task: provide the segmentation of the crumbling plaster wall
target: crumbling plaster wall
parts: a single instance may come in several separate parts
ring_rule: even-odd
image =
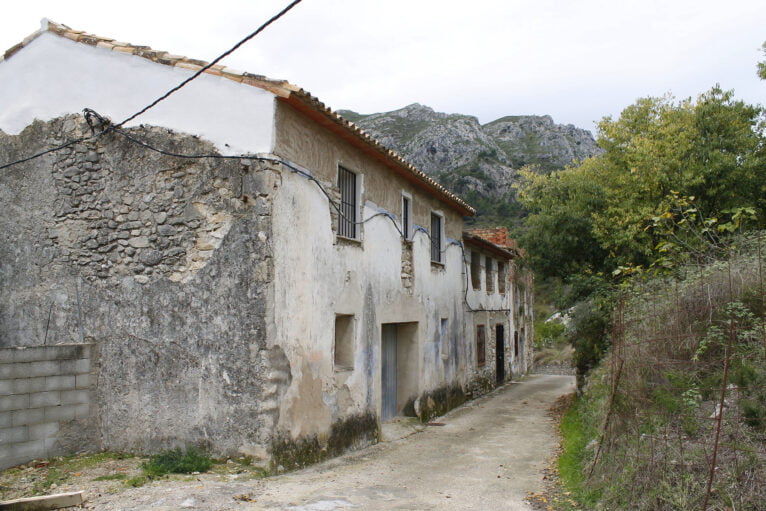
[[[283,183],[274,196],[274,245],[280,249],[275,259],[275,342],[284,347],[294,369],[292,385],[282,404],[279,427],[295,437],[326,433],[332,423],[348,415],[370,411],[379,416],[381,399],[380,364],[381,325],[385,323],[417,323],[417,385],[420,392],[467,379],[471,370],[469,352],[463,336],[464,324],[462,293],[462,253],[460,247],[447,241],[443,267],[430,262],[430,239],[420,231],[411,242],[404,242],[390,218],[380,215],[362,225],[361,241],[336,239],[334,210],[316,184],[296,174],[285,173]],[[439,209],[445,216],[446,237],[456,239],[462,231],[462,217],[417,189],[372,158],[314,124],[285,105],[278,105],[276,154],[309,169],[328,191],[334,190],[338,163],[363,175],[361,219],[367,219],[383,210],[393,213],[399,223],[402,190],[413,195],[414,224],[430,227],[430,211]],[[336,314],[353,314],[356,320],[354,369],[350,371],[333,370],[334,319]],[[449,333],[445,342],[452,345],[450,355],[445,357],[439,331],[441,318],[448,318]],[[403,251],[409,259],[412,278],[403,278]]]
[[[5,208],[0,221],[0,347],[86,340],[98,344],[99,360],[95,400],[100,446],[108,449],[148,451],[188,443],[203,443],[217,453],[263,453],[278,416],[277,404],[290,382],[290,366],[281,349],[265,342],[272,315],[273,272],[270,193],[280,177],[268,167],[249,160],[187,160],[162,155],[110,134],[2,171],[0,199]],[[81,117],[74,115],[45,122],[35,122],[16,137],[0,133],[0,161],[11,161],[84,134],[87,127]],[[185,154],[214,154],[212,144],[162,128],[141,128],[130,131],[151,144]]]

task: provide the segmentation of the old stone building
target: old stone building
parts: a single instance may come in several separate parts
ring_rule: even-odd
[[[87,34],[44,20],[41,30],[7,52],[0,64],[0,166],[55,148],[59,149],[3,169],[0,181],[2,243],[0,249],[0,438],[0,466],[76,449],[104,449],[147,452],[178,445],[201,444],[218,454],[254,455],[288,467],[377,440],[380,422],[405,413],[427,418],[528,369],[531,302],[514,273],[517,250],[468,233],[463,239],[463,217],[475,214],[468,204],[385,148],[304,91],[285,82],[214,66],[167,100],[129,123],[119,123],[206,64],[195,60]]]

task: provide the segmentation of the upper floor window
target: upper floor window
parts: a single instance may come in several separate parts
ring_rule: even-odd
[[[431,229],[430,233],[431,241],[431,261],[439,263],[443,263],[443,259],[442,255],[443,251],[443,218],[441,215],[431,212]]]
[[[339,220],[338,227],[338,235],[347,238],[357,238],[358,229],[357,222],[358,201],[357,182],[357,175],[344,167],[338,166],[338,187],[341,195]]]
[[[498,291],[501,295],[506,293],[506,281],[507,277],[506,272],[506,266],[504,262],[498,261],[497,265],[498,287]]]
[[[471,251],[471,260],[470,264],[471,278],[472,288],[475,290],[481,290],[481,265],[480,254],[475,251]]]
[[[486,290],[488,294],[494,292],[494,277],[493,260],[489,256],[485,256],[486,285]]]
[[[410,240],[412,236],[412,198],[409,194],[403,193],[402,196],[402,214],[401,218],[402,220],[401,224],[402,234],[405,240]]]

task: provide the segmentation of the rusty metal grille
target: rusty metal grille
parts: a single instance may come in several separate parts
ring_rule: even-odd
[[[431,260],[435,262],[442,262],[442,255],[441,250],[442,242],[441,238],[442,226],[442,217],[433,213],[431,215]]]
[[[356,231],[357,213],[357,190],[356,175],[352,172],[342,167],[338,167],[338,185],[341,196],[340,211],[338,227],[338,235],[349,238],[356,238],[357,230]]]

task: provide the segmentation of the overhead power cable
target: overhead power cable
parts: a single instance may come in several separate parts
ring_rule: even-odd
[[[302,1],[303,0],[294,0],[280,12],[275,15],[253,32],[241,40],[228,50],[200,69],[176,86],[148,105],[116,125],[117,128],[121,127],[128,122],[143,114],[198,77],[204,72],[214,66],[224,58],[235,51],[244,44],[256,36]]]

